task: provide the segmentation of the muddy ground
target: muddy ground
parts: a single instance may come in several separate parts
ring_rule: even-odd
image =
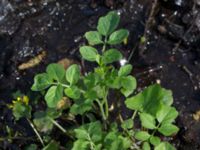
[[[177,123],[181,129],[178,135],[172,139],[179,150],[200,150],[200,116],[193,117],[200,109],[200,0],[169,0],[167,1],[161,0],[83,0],[0,0],[0,130],[0,139],[7,136],[5,129],[7,124],[9,127],[19,131],[25,136],[34,136],[34,134],[29,126],[25,121],[19,121],[15,125],[10,111],[5,106],[6,103],[10,103],[12,100],[11,94],[17,90],[27,93],[33,81],[33,77],[37,72],[42,72],[49,63],[56,62],[64,58],[72,59],[81,62],[78,50],[79,46],[85,43],[83,36],[86,31],[94,29],[97,23],[98,17],[103,15],[112,10],[117,10],[121,17],[121,22],[120,26],[128,29],[131,33],[127,45],[120,47],[122,52],[130,61],[134,67],[133,75],[137,77],[140,90],[148,85],[159,81],[164,87],[172,90],[174,97],[174,104],[180,113]],[[0,149],[7,149],[18,150],[23,145],[28,142],[23,139],[16,139],[13,144],[9,144],[9,142],[0,140]],[[20,70],[19,66],[44,52],[46,53],[39,64],[31,68]],[[141,44],[140,39],[143,35],[147,41]]]

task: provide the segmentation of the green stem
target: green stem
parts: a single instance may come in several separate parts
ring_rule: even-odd
[[[64,133],[68,132],[58,123],[53,119],[49,117],[49,120],[58,128]]]
[[[104,52],[106,48],[106,44],[104,44],[103,47],[102,52]]]
[[[99,100],[97,98],[96,101],[98,103],[101,113],[102,117],[105,122],[106,118],[106,117],[103,106]]]
[[[109,109],[107,97],[108,93],[107,89],[105,92],[104,100],[103,100],[105,103],[105,108],[106,120],[109,116]]]
[[[57,86],[58,85],[64,86],[62,87],[68,88],[71,86],[69,85],[58,82],[52,84]],[[85,91],[81,89],[79,89],[81,93],[85,93]]]
[[[30,121],[27,117],[27,120],[34,131],[41,143],[44,148],[45,146],[45,145],[39,133],[36,129],[31,121],[31,119]]]
[[[65,84],[57,83],[63,86],[64,87],[69,88],[70,86]]]
[[[129,138],[132,142],[135,142],[135,139],[130,135],[128,130],[127,129],[123,129],[125,133]],[[121,114],[119,114],[119,118],[122,125],[124,122],[124,120]]]
[[[103,53],[106,49],[107,40],[107,36],[106,35],[104,42],[102,51]]]
[[[90,137],[89,133],[87,136],[88,138],[89,143],[90,141],[90,146],[91,150],[95,150],[95,146],[96,147],[94,143]]]
[[[151,136],[155,136],[154,135],[159,127],[160,127],[161,123],[159,123],[156,127],[156,129],[152,132]]]

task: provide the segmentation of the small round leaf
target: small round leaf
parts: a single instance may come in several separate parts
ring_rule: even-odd
[[[116,49],[110,49],[106,51],[103,53],[103,55],[102,60],[104,64],[109,64],[120,60],[121,58],[122,60],[122,54]]]
[[[80,49],[80,54],[82,55],[83,59],[93,62],[96,61],[96,60],[98,53],[96,49],[92,47],[88,46],[82,46]]]
[[[74,64],[72,65],[67,69],[66,74],[66,79],[72,86],[72,84],[76,84],[79,80],[80,76],[80,70],[78,65]]]

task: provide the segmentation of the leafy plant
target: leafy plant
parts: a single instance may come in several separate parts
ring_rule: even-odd
[[[90,31],[85,33],[85,37],[90,45],[80,47],[80,54],[83,59],[90,62],[96,63],[96,67],[91,71],[83,75],[80,70],[80,66],[73,64],[66,70],[60,65],[55,63],[48,65],[45,73],[41,73],[35,76],[33,85],[31,89],[34,91],[43,91],[48,110],[36,112],[33,120],[34,126],[41,132],[48,134],[55,125],[66,135],[70,138],[73,143],[68,145],[72,150],[119,150],[138,149],[149,150],[153,148],[157,150],[163,149],[168,150],[176,149],[172,145],[167,142],[163,141],[162,136],[171,136],[176,134],[179,129],[174,123],[178,113],[172,105],[173,101],[172,92],[163,88],[159,84],[152,85],[135,95],[137,84],[135,77],[131,76],[132,68],[132,64],[126,64],[118,69],[112,64],[124,58],[122,54],[115,46],[127,40],[129,33],[127,29],[117,29],[120,19],[116,12],[112,11],[105,16],[99,19],[96,31]],[[115,122],[111,121],[109,109],[109,96],[111,96],[111,91],[115,91],[115,95],[111,97],[118,103],[117,94],[123,99],[125,99],[125,104],[128,109],[133,110],[133,116],[128,118],[124,119],[121,114],[119,116],[121,123],[117,123],[117,117]],[[63,116],[72,122],[72,126],[66,130],[54,120]],[[20,109],[13,109],[14,116],[18,119],[22,117],[26,117],[30,118],[30,113],[23,113],[26,111],[20,108],[25,104],[19,106],[13,106]],[[49,141],[49,144],[43,149],[48,150],[52,147],[59,150],[59,144],[54,141]],[[141,123],[140,128],[136,128],[134,125],[138,117]],[[82,116],[82,121],[76,120],[76,116]],[[101,51],[98,47],[102,47]]]

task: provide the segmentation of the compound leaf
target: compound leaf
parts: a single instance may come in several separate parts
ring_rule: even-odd
[[[150,86],[140,93],[135,96],[132,97],[127,99],[125,102],[126,106],[130,109],[148,113],[154,116],[156,116],[156,114],[164,104],[169,106],[170,105],[172,104],[173,100],[170,89],[169,91],[163,88],[161,88],[161,86],[157,84]]]

